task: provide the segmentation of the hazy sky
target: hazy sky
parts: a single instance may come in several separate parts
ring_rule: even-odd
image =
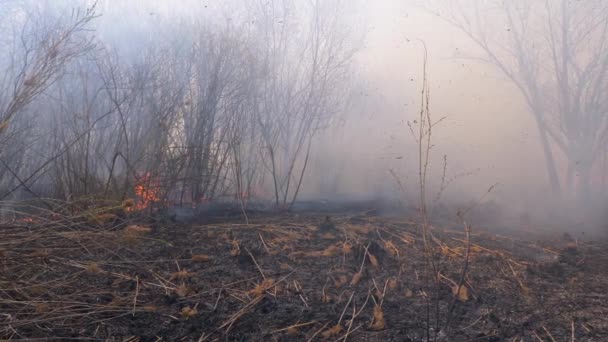
[[[448,155],[448,173],[452,175],[479,169],[474,176],[463,177],[452,185],[453,193],[470,196],[483,193],[490,184],[501,183],[495,195],[506,200],[544,186],[544,173],[542,155],[537,141],[535,128],[520,95],[506,79],[491,66],[460,57],[464,53],[471,55],[480,53],[467,37],[440,19],[403,1],[394,0],[368,2],[369,28],[366,43],[359,56],[359,64],[365,79],[369,81],[367,97],[371,103],[363,109],[360,121],[354,120],[344,134],[343,145],[352,147],[351,158],[362,168],[372,168],[367,175],[381,183],[387,181],[387,168],[412,171],[415,161],[411,137],[404,121],[415,119],[418,113],[423,50],[420,40],[424,41],[428,49],[428,72],[431,85],[431,110],[436,120],[446,115],[446,121],[434,131],[435,155],[439,161],[444,154]],[[442,166],[437,160],[434,166],[435,172],[441,172]],[[394,189],[394,183],[385,186]]]

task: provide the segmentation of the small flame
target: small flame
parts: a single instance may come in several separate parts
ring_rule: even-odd
[[[159,182],[153,180],[149,172],[141,176],[134,187],[134,193],[136,197],[134,205],[125,206],[126,211],[135,211],[142,210],[148,208],[152,204],[160,201],[160,188],[157,183]]]

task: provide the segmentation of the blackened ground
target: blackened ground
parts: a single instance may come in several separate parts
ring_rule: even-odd
[[[0,250],[0,339],[75,339],[165,341],[286,341],[290,340],[407,341],[433,340],[443,328],[449,341],[557,340],[608,341],[608,246],[597,242],[580,241],[564,235],[546,236],[539,240],[528,235],[506,237],[474,229],[465,286],[454,306],[449,327],[444,328],[466,253],[464,230],[433,227],[430,242],[438,274],[427,264],[418,226],[408,219],[378,216],[362,207],[359,213],[303,212],[288,214],[253,213],[247,226],[237,212],[214,220],[192,217],[189,224],[175,224],[168,220],[134,220],[109,226],[93,225],[85,221],[64,220],[3,226]]]

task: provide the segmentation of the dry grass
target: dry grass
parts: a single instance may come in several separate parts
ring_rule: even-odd
[[[176,338],[193,329],[186,335],[203,340],[223,339],[236,333],[252,339],[282,334],[296,340],[364,340],[375,336],[384,340],[400,340],[402,331],[408,330],[410,339],[424,338],[424,321],[420,314],[428,296],[420,276],[425,266],[421,244],[416,242],[415,226],[396,220],[371,217],[356,230],[349,217],[337,218],[333,241],[322,236],[310,218],[265,219],[249,225],[221,224],[202,226],[172,227],[126,222],[103,226],[90,223],[86,215],[45,217],[41,215],[34,221],[6,223],[0,226],[3,238],[0,242],[0,308],[0,339],[21,339],[53,336],[60,337],[74,336],[104,339],[116,334],[153,334]],[[471,271],[458,289],[462,257],[462,233],[435,233],[434,247],[444,251],[437,265],[442,271],[439,283],[441,287],[440,309],[446,312],[453,295],[463,304],[454,315],[452,326],[459,339],[497,331],[491,320],[476,315],[483,309],[514,327],[526,320],[525,314],[510,316],[515,303],[534,313],[543,300],[555,307],[574,307],[570,299],[557,294],[566,290],[578,294],[575,303],[591,300],[599,291],[590,289],[583,273],[564,281],[549,283],[543,278],[532,278],[528,270],[536,263],[503,248],[511,243],[497,239],[480,241],[471,251]],[[574,320],[574,334],[580,338],[593,336],[603,307],[588,303],[593,316],[579,310],[576,315],[590,317],[586,324]],[[537,319],[554,335],[563,326],[571,334],[572,316],[547,313],[547,317]],[[536,334],[547,340],[547,331],[532,323],[526,332],[500,336],[527,338]],[[595,284],[605,284],[604,277],[594,275]],[[299,312],[307,312],[310,318],[303,322]],[[540,251],[531,242],[528,250]]]

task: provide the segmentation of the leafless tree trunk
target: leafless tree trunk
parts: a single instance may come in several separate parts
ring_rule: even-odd
[[[567,0],[551,1],[547,0],[513,1],[476,0],[444,2],[433,11],[468,35],[485,53],[487,62],[494,65],[514,83],[524,97],[537,126],[543,151],[550,184],[556,195],[560,194],[563,184],[569,192],[574,189],[581,199],[590,198],[591,170],[606,147],[608,131],[608,4],[603,1],[572,2]],[[568,165],[564,168],[558,166],[555,157],[556,152],[566,156]],[[560,169],[568,169],[560,180]],[[578,182],[571,182],[575,175]],[[568,188],[576,185],[576,189]]]

